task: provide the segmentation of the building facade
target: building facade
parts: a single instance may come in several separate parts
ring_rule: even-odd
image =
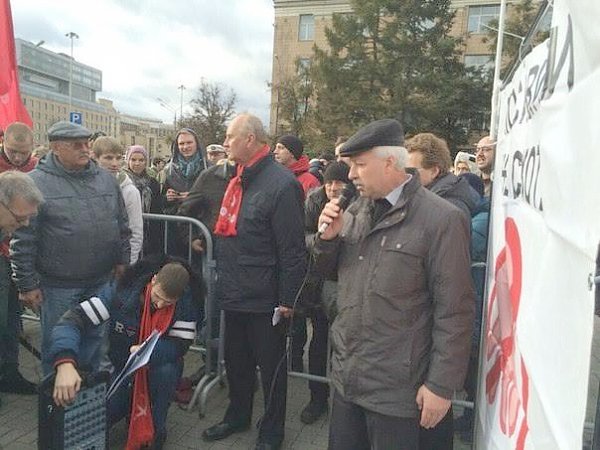
[[[274,0],[275,16],[274,46],[273,50],[270,130],[271,134],[277,134],[279,125],[278,88],[282,81],[294,76],[297,70],[297,60],[300,64],[309,63],[314,47],[327,48],[325,29],[331,26],[333,13],[352,13],[351,1],[347,0]],[[464,44],[462,57],[465,64],[469,66],[491,66],[493,62],[493,55],[484,39],[487,35],[489,22],[498,18],[500,10],[500,0],[453,0],[451,6],[456,11],[452,34],[464,38]]]
[[[168,154],[169,142],[173,134],[173,125],[164,124],[156,119],[138,118],[120,114],[114,106],[112,100],[97,98],[98,93],[102,91],[102,73],[99,69],[77,62],[67,55],[53,52],[27,41],[17,38],[15,41],[21,96],[33,122],[34,141],[37,145],[48,145],[47,130],[54,123],[61,120],[69,121],[72,113],[76,113],[82,125],[94,132],[99,131],[119,139],[124,146],[134,143],[144,145],[152,156]],[[69,83],[71,79],[71,63],[72,65],[72,79],[71,98],[69,94]]]

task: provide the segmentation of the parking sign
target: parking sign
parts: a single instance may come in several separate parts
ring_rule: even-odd
[[[82,125],[82,113],[78,112],[70,112],[70,122],[73,123],[77,124]]]

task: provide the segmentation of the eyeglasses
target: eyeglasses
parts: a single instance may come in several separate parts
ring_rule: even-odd
[[[0,202],[0,206],[1,205],[11,214],[13,218],[18,224],[22,225],[26,225],[29,220],[36,215],[34,214],[22,216],[15,214],[5,203],[1,202]]]
[[[494,150],[494,146],[483,146],[481,147],[477,147],[475,148],[475,152],[476,154],[480,152],[490,152]]]

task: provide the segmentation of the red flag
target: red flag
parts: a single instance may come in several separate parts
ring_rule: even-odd
[[[10,124],[16,121],[22,122],[28,124],[31,128],[33,125],[30,116],[22,102],[19,89],[18,74],[11,9],[9,0],[0,0],[0,107],[0,126],[4,129]]]

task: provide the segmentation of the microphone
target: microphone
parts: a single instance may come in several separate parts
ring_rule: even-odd
[[[347,183],[343,189],[339,198],[338,206],[339,206],[341,210],[346,210],[355,194],[356,190],[352,183]],[[323,223],[319,228],[317,234],[320,235],[328,228],[329,224]]]

